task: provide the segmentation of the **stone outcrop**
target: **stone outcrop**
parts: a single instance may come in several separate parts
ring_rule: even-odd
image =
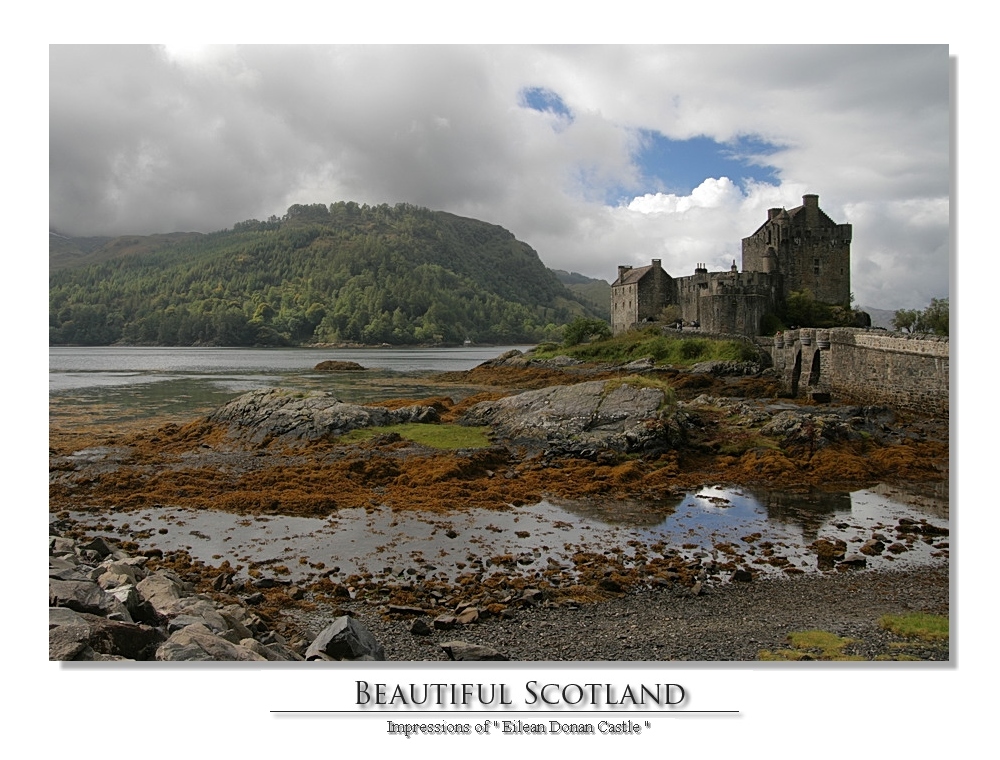
[[[114,660],[163,661],[299,661],[306,659],[384,659],[384,649],[365,628],[350,618],[337,618],[307,649],[305,658],[242,603],[224,603],[195,592],[192,586],[167,570],[147,571],[147,557],[132,557],[99,539],[83,544],[60,536],[50,536],[49,603],[49,660],[100,661]]]
[[[259,389],[239,396],[212,413],[208,418],[210,422],[227,426],[230,436],[250,444],[289,443],[315,440],[343,434],[357,428],[412,422],[436,422],[440,418],[433,407],[416,405],[393,409],[342,402],[326,392],[298,392],[282,389]]]
[[[512,443],[524,445],[543,445],[550,451],[585,453],[589,450],[609,449],[620,452],[647,451],[669,448],[682,438],[682,427],[664,389],[619,381],[590,381],[576,384],[549,387],[474,405],[463,415],[462,424],[491,426],[495,435]]]
[[[321,371],[364,371],[365,367],[353,361],[331,360],[326,360],[315,365],[314,370]]]

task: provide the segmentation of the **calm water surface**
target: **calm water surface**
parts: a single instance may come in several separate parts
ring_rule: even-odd
[[[486,347],[350,349],[284,348],[265,349],[166,347],[54,347],[49,349],[49,393],[52,419],[86,408],[96,422],[139,419],[152,416],[195,416],[211,411],[239,394],[254,389],[279,386],[302,390],[326,390],[345,401],[362,402],[380,398],[429,396],[444,392],[459,399],[472,390],[436,384],[427,376],[435,372],[468,370],[513,348],[527,350],[527,346]],[[317,372],[313,367],[325,360],[352,361],[366,367],[366,372]]]

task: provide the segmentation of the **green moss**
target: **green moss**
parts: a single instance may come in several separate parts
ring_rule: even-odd
[[[787,638],[789,643],[793,648],[774,651],[764,650],[758,653],[759,659],[769,661],[828,660],[844,661],[849,660],[862,660],[861,656],[845,654],[845,648],[854,643],[853,639],[838,636],[831,632],[820,630],[809,630],[790,633]]]
[[[911,613],[903,615],[885,615],[878,621],[881,627],[897,635],[909,638],[917,638],[925,640],[941,640],[949,638],[949,619],[945,616],[922,613]]]
[[[488,435],[490,428],[445,424],[404,423],[393,425],[355,430],[342,437],[344,441],[363,441],[378,435],[395,433],[407,440],[434,448],[445,450],[476,448],[484,448],[492,445]]]

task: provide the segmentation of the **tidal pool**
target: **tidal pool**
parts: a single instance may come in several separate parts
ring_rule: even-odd
[[[548,501],[496,511],[472,510],[445,515],[384,508],[375,510],[343,509],[325,519],[284,516],[248,516],[164,507],[121,513],[70,513],[70,517],[90,532],[134,540],[144,549],[185,550],[194,558],[212,566],[227,560],[243,574],[254,565],[279,578],[302,583],[326,574],[335,579],[370,573],[375,581],[404,576],[452,581],[472,566],[485,573],[535,575],[555,563],[572,570],[575,552],[601,553],[628,566],[676,552],[727,559],[766,575],[783,575],[790,567],[802,572],[818,572],[817,557],[808,545],[819,538],[845,541],[849,555],[874,536],[898,549],[866,557],[868,569],[911,568],[948,561],[948,537],[896,532],[901,519],[947,529],[947,486],[931,492],[881,487],[847,493],[802,495],[776,492],[755,492],[722,486],[702,488],[670,502]]]

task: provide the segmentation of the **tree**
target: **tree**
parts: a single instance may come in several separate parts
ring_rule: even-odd
[[[949,336],[949,323],[950,313],[949,298],[942,299],[932,299],[930,304],[924,311],[922,317],[923,326],[929,331],[936,335],[945,336]]]
[[[893,327],[898,330],[910,333],[925,333],[945,336],[949,336],[949,317],[950,307],[948,298],[938,299],[933,297],[928,307],[921,311],[910,309],[901,309],[896,311],[892,323]]]
[[[568,347],[576,345],[588,340],[603,340],[611,337],[611,331],[607,323],[599,319],[590,319],[582,317],[577,317],[571,323],[567,325],[564,334],[563,344]]]
[[[910,333],[914,332],[920,316],[920,312],[912,309],[900,309],[895,312],[892,322],[892,325],[895,330]]]

